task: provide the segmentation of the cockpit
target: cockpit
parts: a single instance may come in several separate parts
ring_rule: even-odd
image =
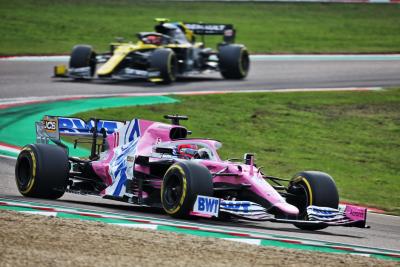
[[[219,157],[216,151],[222,145],[218,142],[213,140],[187,140],[170,142],[162,143],[156,145],[153,150],[157,155],[152,156],[165,157],[169,157],[185,159],[192,160],[190,159],[207,160],[219,160]]]

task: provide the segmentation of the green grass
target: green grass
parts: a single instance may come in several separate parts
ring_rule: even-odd
[[[73,45],[80,43],[93,44],[98,52],[106,49],[115,36],[122,36],[134,41],[134,33],[141,31],[151,31],[154,24],[153,17],[168,17],[172,19],[193,22],[201,21],[205,22],[234,23],[238,30],[237,41],[246,44],[252,52],[277,53],[311,53],[384,52],[400,52],[400,5],[370,4],[275,3],[172,3],[167,1],[99,0],[80,1],[76,0],[63,1],[59,0],[0,0],[0,33],[1,37],[0,48],[0,55],[27,54],[69,53]],[[220,38],[210,38],[210,45],[214,45]]]
[[[400,215],[400,89],[371,92],[341,92],[232,94],[201,96],[179,96],[180,103],[151,106],[115,108],[107,110],[100,110],[77,114],[84,118],[95,117],[130,120],[134,117],[160,121],[163,114],[187,114],[191,119],[183,124],[193,131],[193,136],[214,138],[222,141],[224,145],[220,152],[223,158],[241,157],[245,152],[255,152],[259,166],[264,166],[267,174],[285,177],[290,177],[300,170],[320,170],[331,174],[336,180],[342,200],[379,207]]]

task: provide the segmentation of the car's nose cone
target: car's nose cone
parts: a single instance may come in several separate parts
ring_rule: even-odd
[[[275,203],[274,206],[285,213],[286,214],[294,215],[298,215],[299,213],[299,212],[298,208],[292,205],[285,202],[278,202],[280,203]]]

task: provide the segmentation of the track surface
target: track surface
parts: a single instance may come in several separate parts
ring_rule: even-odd
[[[251,73],[246,81],[223,81],[218,74],[214,74],[198,78],[189,78],[179,81],[172,86],[160,86],[141,81],[135,82],[74,82],[67,80],[60,80],[54,81],[49,78],[54,62],[0,62],[0,98],[86,94],[173,92],[183,91],[236,90],[250,89],[255,90],[294,88],[368,87],[383,86],[400,86],[400,61],[259,61],[253,63]],[[213,224],[221,224],[242,229],[253,230],[305,238],[400,250],[400,217],[370,214],[368,220],[371,229],[365,229],[334,227],[315,232],[302,231],[290,225],[267,223],[237,223],[211,222]],[[124,203],[108,201],[97,198],[66,194],[63,198],[57,201],[39,201],[55,204],[92,209],[151,216],[168,219],[168,217],[156,210],[146,210],[134,208]],[[22,198],[17,191],[14,180],[14,160],[0,159],[0,197],[18,199]],[[208,224],[208,220],[200,220],[196,222]]]
[[[156,85],[145,81],[123,82],[102,81],[88,82],[75,82],[68,79],[54,80],[50,78],[54,65],[62,62],[22,62],[0,61],[0,98],[14,98],[19,97],[88,94],[135,93],[163,93],[185,91],[203,91],[216,90],[220,91],[231,90],[255,90],[297,88],[317,88],[350,87],[400,86],[400,60],[386,61],[359,61],[355,60],[349,61],[310,61],[292,60],[277,61],[252,61],[250,75],[245,81],[227,81],[222,79],[218,73],[214,73],[197,77],[182,79],[170,86]]]

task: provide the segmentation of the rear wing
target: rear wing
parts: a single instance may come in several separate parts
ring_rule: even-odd
[[[60,141],[60,136],[71,136],[86,137],[90,139],[91,147],[91,154],[90,158],[93,159],[98,158],[98,150],[104,151],[105,138],[110,134],[114,133],[118,129],[124,126],[127,122],[113,120],[91,119],[84,121],[83,119],[71,117],[45,116],[41,119],[43,120],[35,123],[36,131],[36,142],[48,144],[50,141],[59,146],[63,147],[68,151],[67,145],[66,145]],[[103,142],[99,146],[97,143],[97,137],[103,137]],[[88,143],[88,141],[84,141],[82,142],[76,139],[74,145],[75,149],[77,144],[78,143]]]
[[[189,29],[195,34],[204,36],[205,35],[223,35],[223,39],[225,43],[234,43],[235,39],[236,31],[233,25],[231,24],[220,24],[200,23],[196,23],[184,22],[185,26]]]
[[[35,122],[36,130],[36,137],[37,143],[48,143],[49,140],[60,140],[60,136],[64,135],[67,136],[82,136],[84,137],[93,136],[94,132],[97,134],[104,134],[106,135],[111,134],[121,127],[126,124],[126,122],[110,120],[95,119],[91,119],[85,122],[83,119],[70,117],[44,116],[41,122]]]

